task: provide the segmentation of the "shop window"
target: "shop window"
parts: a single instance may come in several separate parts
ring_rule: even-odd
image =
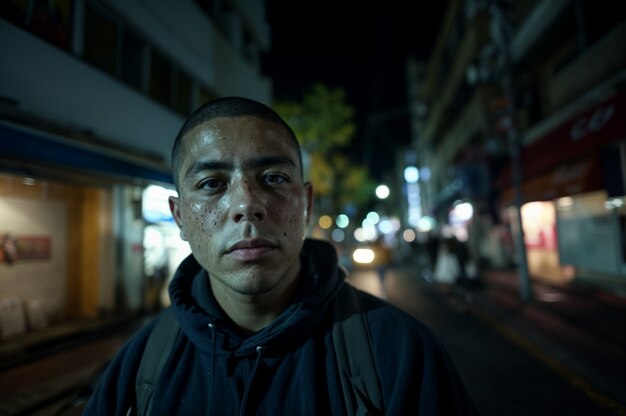
[[[150,71],[150,94],[153,98],[162,103],[169,106],[172,101],[172,87],[171,83],[172,75],[172,69],[169,61],[159,53],[152,49]]]
[[[130,31],[125,31],[123,39],[121,69],[121,77],[124,82],[140,90],[141,90],[143,85],[144,51],[145,46],[141,38],[132,32]]]
[[[185,116],[189,115],[190,111],[191,97],[192,82],[189,76],[188,76],[181,71],[178,71],[176,75],[176,87],[175,104],[174,106],[176,111]]]
[[[85,6],[84,33],[84,46],[83,55],[84,59],[112,75],[116,75],[117,71],[118,59],[119,23],[112,18],[107,16],[88,2]]]

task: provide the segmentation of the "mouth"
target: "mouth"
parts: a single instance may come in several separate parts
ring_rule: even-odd
[[[275,244],[267,240],[261,239],[244,239],[237,242],[227,248],[224,254],[231,256],[240,261],[252,261],[260,259],[273,250],[277,248]]]

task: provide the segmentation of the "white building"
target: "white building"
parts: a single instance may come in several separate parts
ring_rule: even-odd
[[[272,82],[261,74],[259,54],[269,48],[270,38],[263,0],[129,1],[62,0],[45,2],[31,0],[20,2],[5,1],[0,8],[0,176],[0,234],[18,246],[18,259],[11,264],[4,255],[0,264],[0,298],[17,298],[26,305],[36,305],[50,322],[76,317],[92,317],[122,309],[135,311],[147,306],[150,284],[144,273],[143,236],[146,220],[141,213],[142,193],[146,186],[157,184],[173,190],[169,169],[171,143],[186,116],[201,103],[218,96],[241,95],[271,104]]]

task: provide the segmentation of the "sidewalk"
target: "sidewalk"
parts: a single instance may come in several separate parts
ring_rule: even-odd
[[[586,394],[610,408],[626,408],[626,298],[576,283],[571,283],[565,286],[553,286],[532,280],[533,299],[526,304],[520,299],[518,276],[516,270],[487,270],[482,273],[483,286],[475,289],[458,288],[453,292],[474,313],[519,346],[527,350]]]
[[[143,319],[141,315],[121,315],[100,319],[86,319],[61,322],[44,329],[28,333],[0,342],[0,371],[31,361],[57,351],[61,351],[69,346],[79,344],[89,340],[96,339],[108,333],[116,331],[124,327],[134,326]]]

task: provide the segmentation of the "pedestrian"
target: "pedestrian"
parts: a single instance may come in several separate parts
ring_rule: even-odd
[[[456,251],[456,246],[452,237],[447,237],[441,240],[441,241],[437,255],[437,259],[434,272],[434,280],[444,292],[451,292],[454,286],[457,282],[460,276],[460,265]]]
[[[231,97],[211,101],[194,112],[184,124],[175,141],[172,153],[173,177],[179,196],[170,198],[170,207],[183,239],[189,243],[192,254],[179,265],[169,289],[172,306],[134,335],[113,359],[84,411],[86,415],[156,414],[163,415],[241,415],[442,414],[475,414],[475,409],[444,347],[422,323],[382,300],[348,286],[334,248],[326,242],[304,238],[311,215],[314,189],[303,178],[300,148],[292,130],[266,105],[245,98]],[[367,338],[354,349],[354,336],[345,336],[346,355],[338,337],[367,331]],[[344,314],[336,312],[346,305],[360,305]],[[159,338],[158,357],[153,356],[155,338]],[[177,335],[159,339],[161,332]],[[358,375],[354,368],[368,368]]]

